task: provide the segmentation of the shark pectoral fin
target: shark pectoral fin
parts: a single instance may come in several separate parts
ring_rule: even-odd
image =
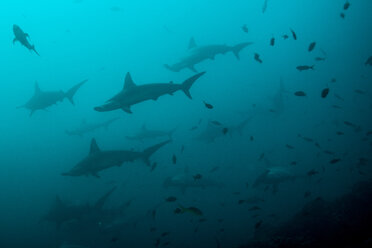
[[[132,114],[132,112],[130,108],[130,106],[125,106],[121,107],[122,110],[127,113]]]
[[[13,43],[14,45],[17,40],[18,42],[18,39],[16,38],[13,39]]]
[[[23,34],[25,35],[25,37],[29,38],[30,37],[28,33]]]
[[[194,66],[195,65],[192,65],[188,67],[192,72],[197,73],[197,71]]]

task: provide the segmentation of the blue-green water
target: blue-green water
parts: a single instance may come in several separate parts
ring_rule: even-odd
[[[263,14],[264,0],[167,1],[71,0],[42,1],[4,0],[0,4],[0,79],[0,134],[0,247],[103,247],[237,247],[250,241],[267,224],[279,225],[292,217],[307,203],[319,197],[331,201],[348,192],[356,182],[371,180],[371,163],[372,61],[367,61],[372,55],[371,14],[372,2],[367,0],[350,1],[350,7],[344,11],[345,0],[269,0]],[[130,106],[131,113],[120,109],[104,112],[93,110],[122,90],[127,71],[137,86],[159,82],[180,84],[197,73],[206,71],[190,88],[191,100],[181,90]],[[138,152],[166,140],[172,140],[152,155],[147,165],[141,158],[98,172],[80,176],[62,176],[87,156],[93,137],[101,150],[125,150]],[[65,91],[87,79],[76,92],[73,105],[66,99],[44,109],[33,112],[22,107],[34,94],[36,80],[41,91]],[[253,42],[240,51],[238,60],[231,51],[208,58],[192,67],[173,72],[163,65],[173,65],[188,55],[197,56],[201,48],[211,45],[225,45],[230,48],[244,42]],[[17,41],[12,44],[14,23],[29,35],[28,40],[40,56]],[[164,131],[173,133],[142,139],[129,138],[143,131]],[[115,187],[102,207],[95,206],[97,200]],[[112,119],[116,119],[109,127],[91,128]],[[81,127],[89,132],[77,135],[68,134]],[[122,102],[144,92],[139,89],[136,93],[125,95]],[[193,37],[197,46],[188,50],[189,41]],[[297,66],[315,66],[302,72]],[[316,41],[315,49],[309,52],[309,44]],[[186,185],[170,187],[169,181]],[[322,91],[328,89],[330,94],[322,96]],[[148,132],[148,136],[157,136],[156,132]],[[44,217],[56,210],[52,218]],[[182,211],[180,206],[193,208]],[[273,37],[275,45],[269,45]],[[267,175],[274,177],[265,181]]]

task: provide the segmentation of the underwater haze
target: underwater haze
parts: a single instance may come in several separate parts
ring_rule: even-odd
[[[135,1],[113,0],[2,0],[0,4],[0,79],[0,134],[0,248],[36,248],[211,247],[372,247],[372,68],[372,0],[221,0]]]

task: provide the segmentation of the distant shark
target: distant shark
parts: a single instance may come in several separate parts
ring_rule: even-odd
[[[35,85],[35,89],[34,94],[31,98],[27,103],[23,105],[18,107],[19,108],[25,108],[30,110],[30,116],[32,116],[36,110],[44,110],[50,106],[62,101],[66,98],[74,105],[73,97],[77,91],[87,80],[85,80],[70,89],[66,92],[60,91],[42,91],[39,87],[38,83],[36,81]]]
[[[184,192],[189,188],[197,188],[202,189],[214,187],[216,188],[220,188],[224,186],[224,184],[219,182],[213,181],[206,178],[203,178],[196,180],[190,175],[186,173],[182,174],[180,174],[175,176],[166,178],[164,181],[163,186],[166,188],[176,188],[180,189],[182,193],[186,193]]]
[[[175,129],[168,131],[156,130],[152,130],[148,129],[144,124],[141,129],[138,133],[133,136],[126,136],[127,139],[132,140],[136,140],[143,141],[146,139],[154,139],[160,137],[169,136],[167,137],[172,138],[172,136],[176,129]]]
[[[15,36],[14,40],[13,38],[13,43],[14,45],[16,41],[20,42],[21,44],[30,50],[32,50],[39,56],[40,56],[38,52],[35,50],[35,46],[30,44],[28,40],[29,36],[29,34],[23,32],[21,28],[17,25],[14,24],[13,27],[13,32]]]
[[[46,221],[51,222],[56,224],[57,229],[60,229],[62,224],[72,221],[78,221],[83,219],[84,217],[86,220],[88,215],[91,219],[93,214],[94,214],[97,219],[103,216],[103,207],[105,203],[111,194],[115,191],[116,187],[114,187],[100,198],[96,202],[94,205],[85,204],[81,205],[69,205],[65,203],[57,196],[54,203],[46,215],[42,217],[41,221]]]
[[[205,128],[196,138],[197,140],[202,141],[208,143],[213,143],[218,138],[224,136],[228,134],[231,136],[236,133],[238,133],[241,137],[243,134],[244,130],[246,126],[251,120],[253,118],[247,118],[241,122],[233,126],[233,125],[229,126],[223,125],[217,125],[210,121],[208,122],[206,127]]]
[[[275,194],[278,190],[279,183],[280,184],[289,181],[294,181],[296,177],[293,173],[286,168],[282,167],[274,167],[267,169],[261,174],[257,177],[253,185],[253,189],[261,185],[266,185],[267,188],[271,186],[272,188],[272,192]]]
[[[127,73],[122,91],[117,94],[113,97],[107,101],[107,103],[101,106],[93,108],[97,111],[100,112],[112,111],[117,109],[121,109],[128,113],[132,113],[131,106],[144,101],[151,100],[157,100],[160,96],[168,94],[172,96],[174,92],[181,90],[191,99],[191,95],[189,91],[194,82],[206,72],[202,72],[193,76],[186,80],[181,84],[174,84],[173,82],[167,83],[155,83],[143,85],[136,85],[133,81],[130,74]]]
[[[216,55],[221,54],[223,55],[231,51],[236,57],[239,61],[240,57],[239,54],[241,50],[250,45],[254,43],[248,42],[240,43],[234,46],[220,45],[215,45],[197,46],[194,38],[191,38],[189,44],[189,54],[178,62],[172,65],[165,64],[164,66],[171,71],[178,72],[186,68],[187,68],[196,73],[195,65],[205,60],[209,59],[214,60]]]
[[[72,136],[80,136],[80,137],[84,136],[84,134],[91,132],[93,132],[98,129],[100,128],[104,128],[106,129],[113,123],[119,119],[120,118],[112,118],[114,119],[110,119],[104,122],[98,123],[86,123],[84,120],[81,125],[81,126],[73,130],[66,130],[66,134]]]
[[[91,142],[89,155],[86,157],[68,172],[61,174],[67,176],[76,176],[91,175],[95,177],[99,178],[98,172],[114,167],[119,166],[126,162],[131,162],[136,160],[141,159],[148,165],[150,165],[149,158],[160,148],[166,144],[170,143],[170,140],[157,144],[146,149],[142,152],[129,151],[125,150],[117,150],[101,151],[97,144],[95,139],[93,138]]]

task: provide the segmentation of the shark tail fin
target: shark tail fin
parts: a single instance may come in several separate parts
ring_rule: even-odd
[[[239,56],[240,51],[249,45],[254,44],[251,42],[244,42],[246,43],[241,43],[236,45],[231,48],[232,51],[238,60],[240,60],[240,54]]]
[[[83,81],[78,84],[74,86],[66,92],[65,97],[70,101],[72,105],[74,105],[74,101],[73,98],[78,89],[85,83],[89,80],[85,80]]]
[[[188,98],[192,99],[192,97],[189,91],[194,82],[200,77],[205,74],[205,72],[201,72],[191,77],[186,80],[181,84],[181,88],[182,90]]]
[[[32,45],[31,48],[39,57],[40,55],[36,50],[34,45]]]
[[[149,158],[159,149],[163,146],[171,142],[171,140],[166,140],[168,141],[165,141],[150,147],[144,150],[142,156],[143,161],[149,166],[151,165]]]

